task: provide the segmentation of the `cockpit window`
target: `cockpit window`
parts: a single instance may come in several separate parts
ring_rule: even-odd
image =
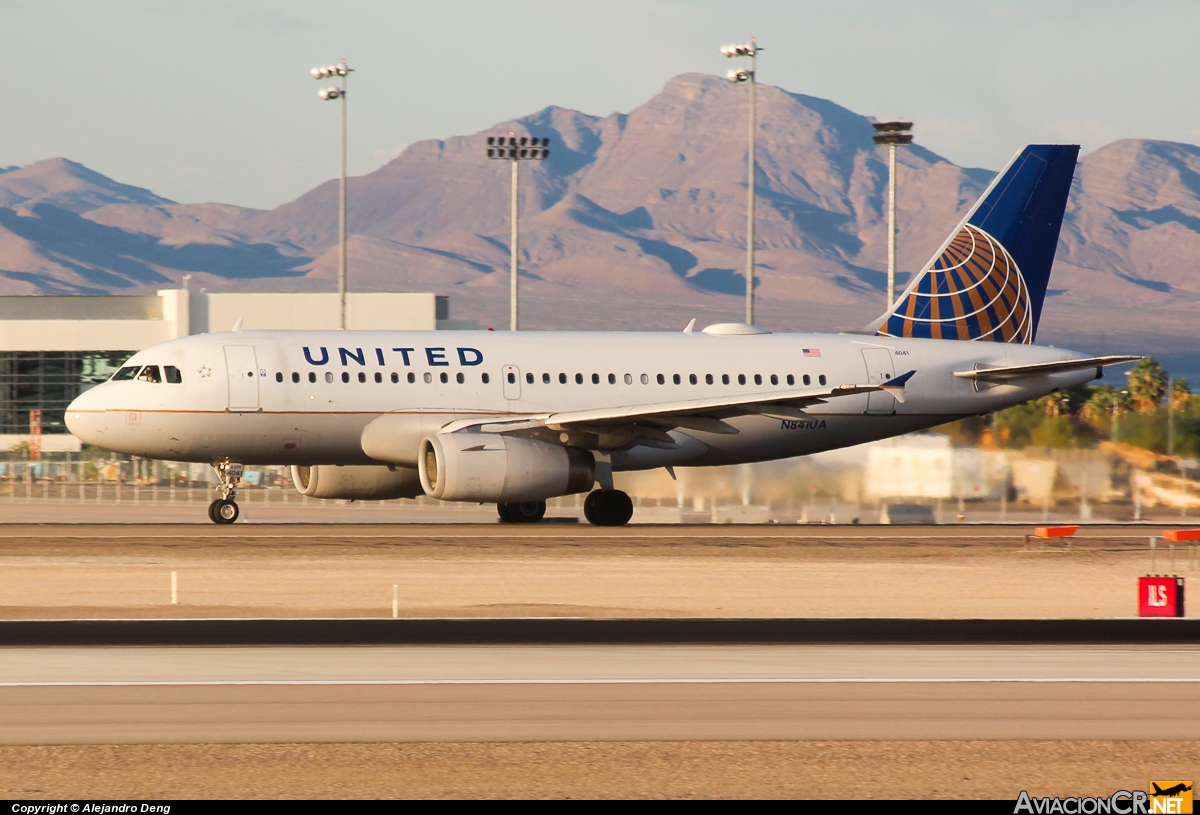
[[[175,384],[179,384],[182,382],[181,371],[175,366],[168,365],[163,368],[167,383]]]
[[[161,378],[159,366],[153,365],[149,365],[144,367],[137,378],[138,380],[153,383],[161,383]]]
[[[119,369],[111,378],[112,381],[130,380],[133,379],[141,368],[141,366],[127,366]]]

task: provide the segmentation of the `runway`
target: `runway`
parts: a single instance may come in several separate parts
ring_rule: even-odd
[[[0,742],[9,744],[255,742],[376,742],[898,739],[1200,739],[1200,646],[935,646],[883,645],[589,646],[400,646],[295,648],[5,648],[0,663]]]

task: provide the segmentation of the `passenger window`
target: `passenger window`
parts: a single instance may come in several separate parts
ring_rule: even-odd
[[[460,372],[456,374],[456,382],[459,384],[463,384],[465,380],[464,373]]]
[[[805,374],[803,377],[803,384],[807,386],[811,385],[811,379],[809,375]]]
[[[711,385],[714,383],[713,375],[707,373],[705,377],[706,384]]]
[[[746,378],[744,374],[738,374],[738,385],[746,385]]]
[[[448,382],[448,375],[446,372],[442,372],[439,378],[440,382],[444,384]]]
[[[731,384],[730,383],[730,378],[728,374],[724,374],[723,376],[722,374],[722,384],[727,385]]]
[[[381,371],[374,374],[374,381],[377,383],[382,383],[383,379]]]
[[[350,382],[350,376],[348,372],[342,372],[341,379],[344,384]]]
[[[283,380],[283,376],[282,372],[277,372],[275,376],[276,381],[278,382],[282,382]]]
[[[487,373],[482,373],[481,378],[483,384],[488,384],[490,379],[489,374]]]
[[[673,384],[677,385],[681,384],[681,378],[679,374],[674,374],[672,378]]]
[[[515,384],[516,379],[515,378],[515,374],[510,371],[507,375],[507,380],[509,384]]]
[[[599,384],[600,378],[597,373],[592,373],[591,378],[592,384]]]
[[[413,372],[408,372],[407,377],[407,382],[410,384],[414,384],[416,380],[415,373]]]
[[[788,374],[786,380],[788,385],[791,386],[795,384],[795,380],[793,375]]]
[[[159,367],[154,365],[148,365],[143,368],[138,378],[138,380],[157,384],[161,382]]]
[[[827,379],[826,381],[826,376],[822,374],[818,378],[819,384],[823,386],[826,385]]]
[[[568,378],[566,374],[561,372],[558,376],[558,380],[560,384],[567,384]]]
[[[534,375],[531,373],[527,373],[526,378],[527,384],[533,384],[535,380],[534,379]]]
[[[772,385],[777,385],[779,384],[777,375],[772,374],[771,376],[770,374],[770,381]]]
[[[429,371],[423,374],[423,379],[426,384],[432,383],[432,375]]]
[[[575,380],[576,384],[583,384],[583,375],[580,373],[575,373]]]
[[[647,373],[640,376],[640,382],[644,385],[648,384],[649,380]]]
[[[664,375],[660,373],[660,374],[657,375],[657,382],[660,386],[661,385],[665,384],[665,380]]]
[[[300,383],[300,376],[298,372],[293,372],[291,375],[291,379],[293,383]]]
[[[755,385],[761,385],[762,383],[762,376],[758,374],[754,375],[754,381]]]
[[[308,380],[311,384],[316,382],[316,376],[315,372],[308,372]]]
[[[631,374],[626,373],[624,376],[624,383],[627,385],[633,385],[633,378]]]
[[[399,376],[397,372],[392,372],[390,377],[392,384],[397,384],[399,381]]]
[[[608,382],[611,386],[611,384],[616,384],[616,378],[615,374],[611,373],[608,376]]]
[[[542,380],[544,384],[550,384],[551,380],[551,377],[549,373],[542,373]]]
[[[695,385],[698,383],[697,376],[694,374],[689,374],[689,384]]]
[[[173,384],[180,384],[182,381],[181,371],[175,366],[164,366],[164,371],[166,382]]]
[[[328,383],[333,383],[334,379],[332,372],[325,372],[325,381]]]
[[[111,377],[112,381],[133,380],[142,366],[128,366],[121,368]]]

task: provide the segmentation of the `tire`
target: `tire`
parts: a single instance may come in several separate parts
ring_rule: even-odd
[[[544,517],[546,510],[546,503],[542,501],[529,501],[526,502],[501,503],[497,505],[498,514],[502,522],[509,523],[536,523]]]
[[[585,517],[591,524],[599,526],[622,526],[628,523],[632,517],[633,511],[632,501],[627,494],[619,490],[596,490],[589,494],[584,503],[584,511]]]
[[[238,519],[240,512],[238,505],[234,501],[227,499],[220,499],[210,504],[210,516],[216,524],[232,524]]]

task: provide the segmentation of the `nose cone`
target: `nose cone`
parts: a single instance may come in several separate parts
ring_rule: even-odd
[[[106,422],[105,411],[96,396],[90,391],[82,394],[72,401],[66,410],[65,423],[72,434],[84,443],[97,446],[101,445]]]

